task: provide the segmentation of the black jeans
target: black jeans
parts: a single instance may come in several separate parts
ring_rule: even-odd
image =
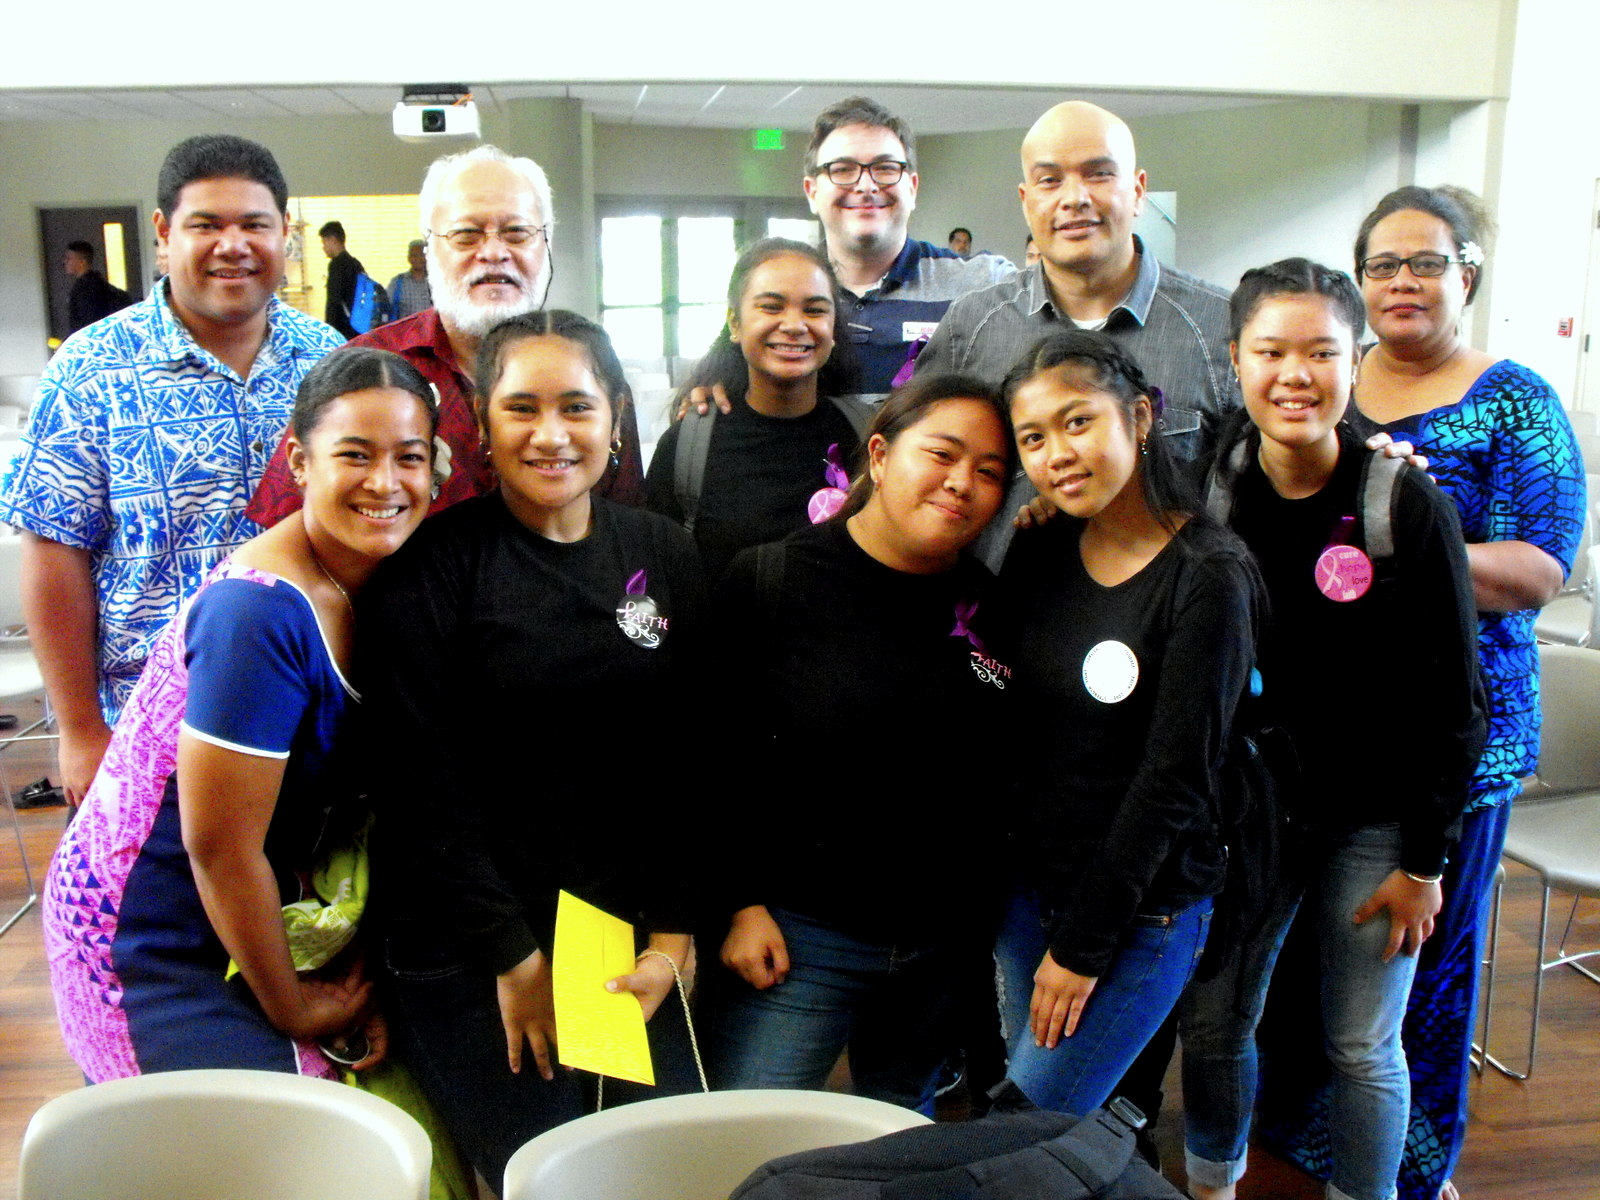
[[[409,1067],[469,1162],[496,1188],[501,1188],[507,1161],[527,1141],[594,1108],[596,1076],[556,1066],[554,1081],[542,1080],[530,1051],[525,1048],[521,1073],[511,1073],[497,998],[495,976],[486,970],[451,964],[431,970],[396,970],[391,966],[385,989],[385,1003],[398,1059]],[[699,1090],[683,1009],[675,988],[646,1026],[657,1083],[654,1088],[613,1079],[605,1080],[604,1098],[607,1108],[638,1100]]]

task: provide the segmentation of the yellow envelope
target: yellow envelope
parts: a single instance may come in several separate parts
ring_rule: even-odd
[[[642,1011],[637,998],[630,992],[609,993],[603,985],[609,980],[632,972],[635,964],[633,926],[562,890],[559,894],[552,964],[558,1058],[563,1065],[653,1086],[654,1077]]]

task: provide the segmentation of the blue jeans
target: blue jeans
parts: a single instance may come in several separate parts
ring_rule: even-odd
[[[848,1046],[853,1087],[858,1094],[912,1108],[932,1117],[936,1078],[945,1054],[960,957],[955,945],[888,946],[862,941],[834,927],[776,907],[770,910],[784,937],[791,966],[785,981],[763,991],[752,987],[709,955],[698,989],[697,1012],[711,1083],[718,1089],[761,1088],[821,1089],[843,1050]]]
[[[1314,842],[1306,897],[1317,915],[1323,1037],[1334,1080],[1331,1128],[1333,1173],[1328,1195],[1339,1200],[1386,1200],[1394,1194],[1409,1107],[1409,1082],[1399,1031],[1417,960],[1403,953],[1387,964],[1380,960],[1390,932],[1386,912],[1356,926],[1351,915],[1399,865],[1400,835],[1396,824],[1368,827]],[[1272,970],[1297,907],[1298,894],[1291,884],[1274,896],[1269,916],[1216,977],[1189,987],[1180,1005],[1188,1173],[1197,1182],[1214,1188],[1233,1183],[1243,1175],[1257,1079],[1255,1036]]]
[[[1051,1051],[1036,1046],[1029,1023],[1033,978],[1047,950],[1053,919],[1030,889],[1012,896],[996,948],[1001,980],[1001,1014],[1010,1054],[1009,1076],[1035,1105],[1055,1111],[1086,1114],[1106,1101],[1120,1079],[1169,1014],[1200,959],[1209,926],[1211,902],[1208,898],[1170,916],[1137,916],[1120,938],[1111,964],[1086,1002],[1076,1032]]]

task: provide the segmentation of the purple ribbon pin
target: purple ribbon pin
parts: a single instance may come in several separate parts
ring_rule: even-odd
[[[975,617],[978,610],[978,602],[974,600],[969,602],[958,602],[955,608],[956,623],[950,634],[953,637],[965,637],[973,647],[981,653],[987,654],[985,645],[976,633],[970,627],[968,622]]]
[[[829,447],[825,457],[825,468],[824,475],[828,486],[818,489],[810,498],[807,506],[808,518],[812,524],[820,524],[832,518],[842,507],[848,497],[848,476],[840,462],[840,446],[835,442]]]

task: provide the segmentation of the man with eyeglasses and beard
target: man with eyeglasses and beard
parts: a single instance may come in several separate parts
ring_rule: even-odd
[[[434,500],[431,512],[493,489],[495,479],[477,427],[472,372],[480,338],[506,318],[543,308],[551,281],[549,241],[552,212],[550,185],[543,170],[529,158],[512,156],[488,144],[435,160],[426,174],[419,199],[433,307],[355,338],[352,344],[388,349],[409,360],[439,390],[440,404],[438,436],[450,451],[449,473]],[[624,504],[642,502],[643,469],[635,416],[631,406],[622,412],[621,451],[596,488],[597,492]],[[259,524],[269,526],[300,507],[300,496],[289,473],[285,449],[281,444],[247,512]]]

